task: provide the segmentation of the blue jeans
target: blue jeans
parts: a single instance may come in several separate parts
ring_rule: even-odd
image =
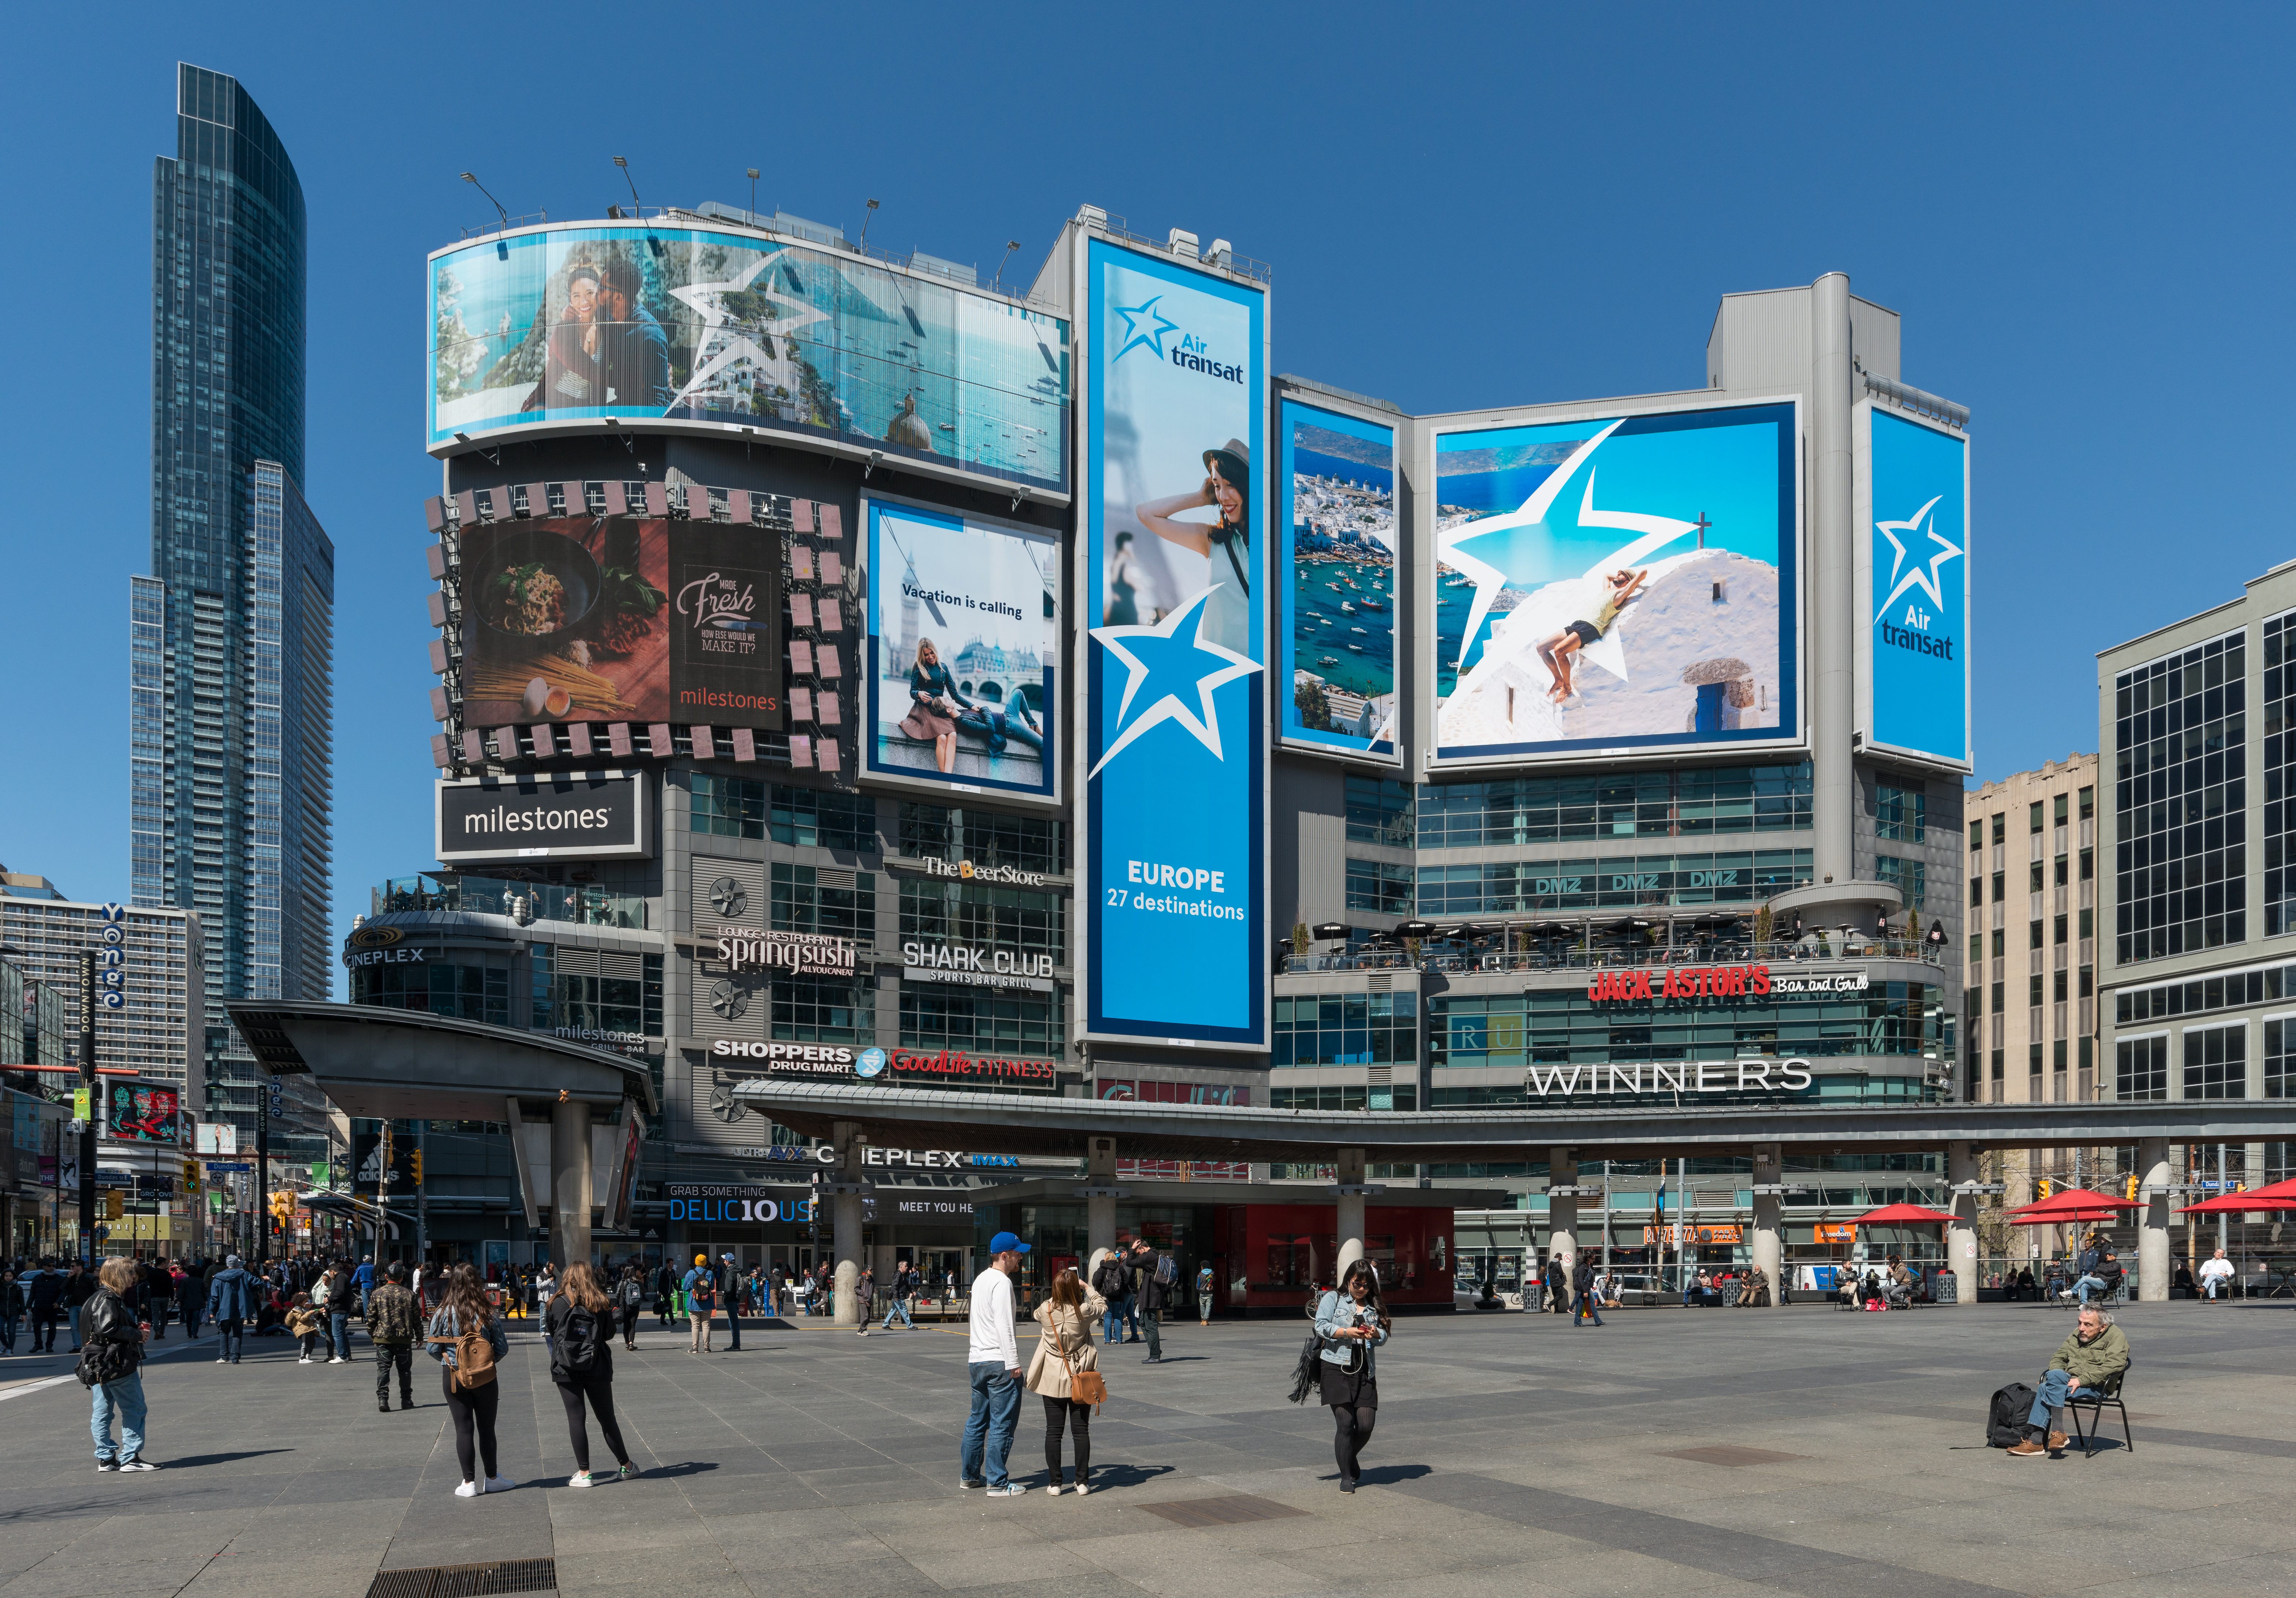
[[[2106,1285],[2101,1278],[2092,1274],[2084,1274],[2073,1284],[2080,1303],[2088,1303],[2090,1289],[2103,1291]]]
[[[131,1459],[140,1454],[144,1442],[144,1428],[147,1409],[140,1370],[119,1380],[100,1385],[92,1389],[91,1432],[98,1462],[111,1460],[116,1456],[110,1431],[114,1413],[119,1417],[121,1437],[116,1457]]]
[[[1575,1329],[1584,1318],[1591,1315],[1595,1325],[1599,1326],[1603,1324],[1595,1296],[1591,1291],[1583,1291],[1578,1293],[1572,1323]]]
[[[1021,1394],[1021,1381],[996,1361],[970,1363],[971,1407],[961,1446],[960,1467],[963,1479],[969,1481],[985,1479],[990,1487],[1003,1487],[1007,1481],[1006,1461],[1014,1439]]]
[[[217,1323],[219,1334],[218,1356],[237,1364],[243,1348],[243,1322],[237,1320],[225,1320]]]
[[[71,1352],[78,1352],[81,1347],[80,1324],[81,1310],[79,1307],[70,1307],[64,1310],[72,1340]],[[50,1322],[49,1339],[51,1349],[53,1341],[53,1322]]]
[[[906,1299],[897,1295],[891,1299],[881,1330],[890,1330],[894,1316],[898,1314],[905,1325],[914,1330],[914,1323],[908,1310]]]
[[[1112,1346],[1122,1341],[1128,1299],[1120,1296],[1108,1301],[1108,1307],[1103,1318],[1103,1342]]]
[[[2029,1426],[2055,1428],[2059,1423],[2059,1414],[2066,1403],[2069,1391],[2070,1373],[2062,1370],[2051,1370],[2045,1374],[2029,1416]]]
[[[348,1361],[350,1356],[350,1342],[348,1330],[348,1315],[345,1314],[330,1314],[328,1320],[331,1334],[332,1351],[334,1356]]]
[[[2205,1288],[2206,1297],[2212,1301],[2218,1297],[2220,1290],[2225,1291],[2228,1297],[2229,1276],[2212,1275],[2205,1278]]]

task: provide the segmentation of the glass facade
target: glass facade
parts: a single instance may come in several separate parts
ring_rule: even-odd
[[[767,784],[758,780],[697,772],[693,775],[689,801],[689,829],[695,833],[762,840],[767,831]]]
[[[1809,829],[1812,825],[1812,767],[1804,765],[1693,769],[1565,778],[1529,778],[1427,785],[1417,793],[1416,835],[1420,848],[1519,845],[1620,838],[1691,837]]]
[[[1407,917],[1413,910],[1413,868],[1406,864],[1349,857],[1346,862],[1346,906],[1349,910]]]
[[[1021,997],[944,991],[905,984],[900,994],[899,1047],[932,1052],[946,1050],[997,1057],[1062,1058],[1065,1030],[1059,993]]]
[[[2118,1097],[2122,1100],[2166,1100],[2169,1035],[2163,1033],[2142,1037],[2116,1039],[2116,1082]]]
[[[536,944],[530,953],[530,1028],[545,1031],[560,1028],[628,1033],[656,1039],[663,1035],[663,959],[660,955],[623,953]]]
[[[1876,982],[1866,994],[1770,1002],[1719,1000],[1650,1004],[1595,1003],[1577,988],[1481,996],[1445,996],[1431,998],[1429,1060],[1431,1068],[1662,1062],[1760,1057],[1939,1057],[1944,989],[1930,983]]]
[[[771,1034],[774,1040],[867,1045],[873,1040],[874,987],[868,978],[796,978],[777,979],[771,987]]]
[[[1924,861],[1884,855],[1876,855],[1876,876],[1878,881],[1897,888],[1906,907],[1915,910],[1926,909],[1926,865]]]
[[[357,970],[351,973],[351,1003],[391,1007],[503,1026],[510,1026],[510,970],[444,962],[427,961],[416,965],[390,964]]]
[[[1401,781],[1349,774],[1345,780],[1346,840],[1407,848],[1414,846],[1414,836],[1413,790]]]
[[[2117,962],[2125,964],[2245,941],[2244,633],[2236,633],[2124,673],[2115,678],[2117,861]]]
[[[1417,1059],[1418,996],[1412,992],[1278,996],[1274,999],[1273,1046],[1270,1063],[1273,1067],[1412,1063]]]
[[[779,843],[874,853],[877,848],[874,800],[870,796],[778,785],[774,791],[769,829],[772,838]]]
[[[371,890],[371,914],[438,910],[501,915],[516,919],[643,930],[647,926],[646,899],[642,895],[616,891],[594,885],[515,881],[455,873],[439,873],[387,880]]]
[[[1926,794],[1922,791],[1903,789],[1889,784],[1876,784],[1875,819],[1877,838],[1921,843],[1926,837]]]
[[[1807,848],[1685,854],[1639,855],[1593,858],[1494,862],[1457,865],[1424,865],[1418,867],[1418,911],[1423,916],[1554,913],[1602,908],[1757,902],[1790,889],[1810,875],[1812,853]],[[1357,862],[1349,861],[1350,882]]]
[[[2296,786],[2291,780],[2296,774],[2296,611],[2267,619],[2261,628],[2263,740],[2263,913],[2267,937],[2296,930]]]
[[[898,817],[898,853],[909,857],[939,859],[953,864],[967,859],[977,866],[1006,867],[1050,875],[1062,874],[1067,869],[1065,824],[1056,818],[901,801]]]
[[[2246,1098],[2247,1028],[2243,1023],[2185,1029],[2182,1038],[2183,1067],[2183,1097],[2187,1100]]]
[[[947,942],[1051,955],[1055,965],[1065,965],[1065,897],[1060,894],[975,881],[906,878],[900,879],[899,926],[902,941]]]

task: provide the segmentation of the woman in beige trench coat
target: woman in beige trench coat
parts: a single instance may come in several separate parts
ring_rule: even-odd
[[[1043,1331],[1025,1379],[1026,1387],[1043,1399],[1046,1423],[1045,1448],[1048,1476],[1047,1493],[1056,1496],[1063,1489],[1062,1433],[1065,1428],[1073,1437],[1077,1471],[1076,1491],[1081,1496],[1090,1491],[1089,1405],[1070,1399],[1070,1372],[1097,1369],[1097,1353],[1089,1329],[1107,1309],[1103,1299],[1081,1282],[1072,1267],[1058,1274],[1033,1314]]]

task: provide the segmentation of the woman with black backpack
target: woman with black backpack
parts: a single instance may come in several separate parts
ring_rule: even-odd
[[[647,1288],[642,1266],[633,1259],[625,1264],[615,1290],[615,1302],[619,1315],[624,1348],[634,1350],[636,1335]]]
[[[568,1268],[562,1287],[544,1313],[552,1356],[551,1375],[566,1410],[570,1444],[578,1467],[568,1485],[577,1487],[593,1487],[600,1479],[592,1473],[585,1412],[585,1399],[598,1419],[603,1437],[619,1462],[620,1479],[634,1479],[639,1471],[629,1458],[615,1417],[611,1391],[612,1307],[588,1261],[578,1261]]]

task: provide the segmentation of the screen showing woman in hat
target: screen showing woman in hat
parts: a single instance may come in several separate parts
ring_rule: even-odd
[[[1244,442],[1232,438],[1223,447],[1204,450],[1201,458],[1207,473],[1199,487],[1187,492],[1137,505],[1135,512],[1142,525],[1162,538],[1206,557],[1210,563],[1199,638],[1243,654],[1250,653],[1250,449]],[[1179,512],[1210,507],[1219,513],[1216,523],[1173,520]]]

